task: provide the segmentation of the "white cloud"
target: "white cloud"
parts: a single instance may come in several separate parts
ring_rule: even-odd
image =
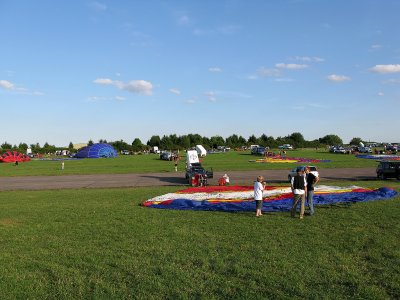
[[[113,80],[106,78],[97,78],[99,79],[95,79],[93,82],[97,84],[108,85],[112,85],[114,83]]]
[[[179,17],[177,23],[180,25],[185,25],[190,23],[190,19],[187,15],[183,15]]]
[[[106,100],[108,99],[105,97],[91,96],[87,98],[87,101],[90,102],[94,102]]]
[[[169,89],[170,92],[175,94],[180,95],[181,93],[181,91],[175,88],[173,88]]]
[[[372,47],[371,48],[375,50],[382,48],[382,45],[378,44],[374,44],[370,46]]]
[[[307,62],[324,62],[325,60],[325,59],[318,57],[299,56],[295,56],[293,59],[295,60]]]
[[[303,106],[293,106],[289,108],[292,108],[290,109],[297,110],[303,110],[306,108]]]
[[[218,67],[212,67],[208,69],[208,71],[213,72],[222,72],[222,69]]]
[[[383,74],[390,73],[400,73],[400,64],[391,64],[387,65],[377,65],[369,69],[370,71]]]
[[[310,107],[324,109],[328,109],[329,107],[325,105],[318,103],[308,103],[307,105]]]
[[[6,89],[11,90],[15,89],[15,88],[14,84],[6,80],[0,80],[0,87]]]
[[[95,10],[98,11],[104,11],[108,8],[107,7],[105,4],[95,1],[94,1],[90,3],[90,7]]]
[[[384,92],[378,92],[378,96],[384,96]]]
[[[208,100],[208,101],[212,102],[216,102],[217,100],[214,92],[212,91],[208,91],[210,92],[206,92],[205,95],[207,96]]]
[[[33,92],[28,89],[23,87],[19,87],[9,81],[5,80],[0,80],[0,88],[2,88],[13,92],[14,93],[30,95],[36,96],[40,96],[44,95],[44,93],[37,91],[33,91]]]
[[[217,33],[225,35],[232,35],[239,31],[240,31],[241,27],[236,25],[225,25],[227,26],[220,27],[216,30],[217,32]]]
[[[153,87],[152,83],[149,82],[144,80],[133,80],[128,83],[123,85],[121,88],[121,89],[129,91],[135,93],[137,93],[145,95],[152,95],[152,91]]]
[[[127,83],[125,83],[121,81],[108,79],[109,78],[100,78],[93,81],[94,83],[104,85],[112,85],[119,89],[148,96],[152,95],[153,86],[152,83],[144,80],[133,80]]]
[[[111,97],[95,96],[91,96],[87,98],[87,101],[90,102],[107,101],[115,101],[113,100],[119,101],[123,101],[127,99],[124,97],[119,96]]]
[[[273,81],[278,82],[292,82],[295,81],[291,78],[277,78]]]
[[[254,75],[251,75],[247,76],[247,79],[252,80],[257,80],[258,78],[258,76]]]
[[[347,76],[341,75],[332,74],[327,77],[328,80],[335,82],[339,82],[350,81],[351,79],[351,78]]]
[[[233,35],[237,33],[237,32],[241,30],[241,26],[233,25],[225,25],[227,26],[222,26],[217,28],[211,29],[205,29],[197,28],[193,30],[193,34],[198,36],[215,35]]]
[[[281,71],[277,69],[269,69],[264,67],[260,67],[257,72],[260,75],[258,76],[267,77],[278,77],[282,75]]]
[[[282,69],[288,69],[292,70],[308,68],[308,65],[304,64],[288,64],[282,63],[278,63],[274,66],[277,68]]]

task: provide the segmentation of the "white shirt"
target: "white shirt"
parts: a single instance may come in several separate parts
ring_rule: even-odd
[[[263,193],[264,187],[260,182],[256,181],[255,180],[254,187],[254,200],[262,200],[263,196]]]

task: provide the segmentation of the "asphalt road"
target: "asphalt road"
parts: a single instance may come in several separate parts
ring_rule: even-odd
[[[35,190],[58,189],[97,188],[135,187],[152,186],[183,186],[188,185],[183,172],[171,172],[167,173],[127,174],[104,174],[82,175],[44,176],[4,177],[0,177],[0,190]],[[342,168],[340,169],[325,169],[320,172],[321,182],[336,180],[352,181],[367,180],[376,180],[375,168]],[[288,170],[265,170],[263,171],[232,171],[228,172],[231,184],[236,184],[251,185],[258,175],[263,175],[267,182],[276,183],[280,183],[287,182]],[[224,172],[214,172],[214,178],[209,180],[209,184],[216,185],[219,178],[223,176]]]

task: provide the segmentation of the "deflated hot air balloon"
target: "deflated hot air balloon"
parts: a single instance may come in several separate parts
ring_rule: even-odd
[[[204,187],[190,188],[152,198],[142,203],[143,206],[165,209],[188,210],[230,211],[253,211],[255,207],[253,186],[206,186]],[[326,205],[338,203],[349,203],[362,202],[387,199],[396,196],[398,193],[393,189],[385,187],[374,189],[366,188],[355,186],[344,187],[320,185],[315,187],[314,196],[314,204],[319,205]],[[290,187],[274,186],[267,186],[263,194],[263,206],[262,210],[266,212],[281,212],[290,211],[293,197]]]

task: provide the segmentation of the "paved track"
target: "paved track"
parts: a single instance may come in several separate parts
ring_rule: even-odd
[[[95,188],[135,187],[150,186],[187,186],[187,182],[184,178],[184,173],[180,172],[172,172],[168,173],[129,174],[68,175],[60,176],[36,176],[14,177],[0,177],[0,190],[35,190],[58,189]],[[320,172],[321,182],[333,180],[343,180],[347,181],[364,180],[376,180],[375,168],[344,168],[340,169],[325,169]],[[233,171],[227,172],[230,178],[231,184],[252,184],[255,179],[258,175],[262,175],[266,178],[267,182],[278,183],[287,182],[287,170],[267,170],[263,171]],[[224,172],[215,172],[213,179],[209,180],[209,184],[216,185],[218,178],[223,176]]]

